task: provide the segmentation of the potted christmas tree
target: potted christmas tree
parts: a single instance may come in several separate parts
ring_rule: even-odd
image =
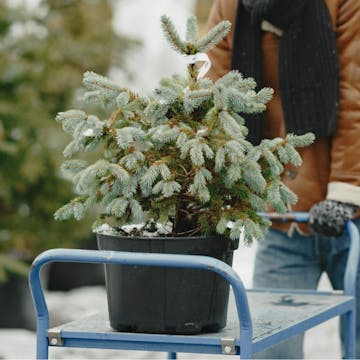
[[[258,215],[269,204],[278,212],[287,212],[288,205],[296,202],[296,195],[283,184],[280,177],[286,163],[301,165],[301,159],[295,148],[309,145],[313,140],[313,134],[298,136],[290,134],[284,139],[263,140],[257,147],[246,140],[248,130],[243,115],[264,111],[273,91],[268,87],[255,92],[256,82],[234,70],[214,83],[203,77],[204,66],[199,69],[198,63],[207,59],[206,52],[220,41],[229,31],[230,23],[226,21],[219,24],[198,40],[196,18],[192,16],[187,21],[186,39],[182,41],[168,16],[162,16],[161,22],[164,33],[171,46],[181,55],[188,58],[187,75],[162,79],[151,97],[143,97],[93,72],[85,72],[83,84],[88,90],[85,100],[103,103],[110,113],[106,120],[77,109],[59,113],[56,118],[73,138],[64,151],[65,158],[101,147],[101,157],[92,164],[83,159],[66,160],[62,167],[63,171],[71,176],[78,196],[57,211],[54,218],[61,220],[72,218],[81,219],[86,211],[98,205],[101,213],[94,224],[100,249],[126,251],[180,253],[209,255],[231,264],[232,254],[240,237],[248,244],[255,238],[262,239],[270,222]],[[174,333],[193,333],[217,330],[225,325],[228,290],[227,284],[217,275],[201,270],[132,267],[111,265],[106,268],[110,322],[113,328],[120,330]]]

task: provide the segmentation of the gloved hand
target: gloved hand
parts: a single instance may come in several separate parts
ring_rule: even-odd
[[[310,209],[309,216],[309,226],[312,231],[321,235],[329,236],[333,236],[337,237],[342,235],[343,231],[344,231],[346,222],[351,219],[355,212],[357,211],[358,207],[355,205],[350,204],[332,200],[325,200],[316,204]]]

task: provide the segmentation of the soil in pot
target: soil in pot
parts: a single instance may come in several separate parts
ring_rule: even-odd
[[[217,331],[226,325],[229,285],[221,276],[211,271],[192,269],[123,265],[105,265],[106,283],[108,294],[108,301],[110,324],[115,330],[122,331],[179,334],[192,334]],[[186,254],[211,256],[232,265],[234,243],[227,239],[216,236],[210,237],[187,237],[182,238],[164,237],[151,238],[147,237],[132,237],[97,234],[99,249],[104,250],[156,253]]]

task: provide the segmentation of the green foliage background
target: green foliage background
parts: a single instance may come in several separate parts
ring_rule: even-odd
[[[61,178],[58,169],[64,140],[54,121],[55,115],[58,111],[74,106],[74,98],[81,82],[83,71],[92,70],[102,73],[107,73],[111,64],[120,65],[127,51],[135,42],[124,37],[117,36],[112,29],[112,7],[110,2],[103,0],[42,0],[40,9],[32,14],[22,8],[11,8],[2,0],[0,4],[0,253],[14,252],[22,258],[31,258],[42,250],[56,246],[67,247],[77,245],[90,236],[90,224],[86,221],[79,223],[60,223],[53,220],[53,213],[60,205],[69,200],[72,189],[68,182]]]

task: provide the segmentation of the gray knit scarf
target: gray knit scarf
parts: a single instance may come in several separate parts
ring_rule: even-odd
[[[232,68],[237,69],[245,76],[253,77],[260,88],[269,84],[263,83],[262,72],[261,31],[261,21],[266,20],[283,31],[280,41],[279,50],[279,78],[280,90],[287,132],[291,132],[300,135],[312,130],[316,137],[330,136],[335,132],[338,108],[339,86],[339,68],[335,34],[332,28],[330,15],[324,0],[239,0],[235,27],[232,60]],[[264,136],[264,122],[262,113],[248,117],[247,125],[249,129],[249,140],[255,144],[259,143]]]

